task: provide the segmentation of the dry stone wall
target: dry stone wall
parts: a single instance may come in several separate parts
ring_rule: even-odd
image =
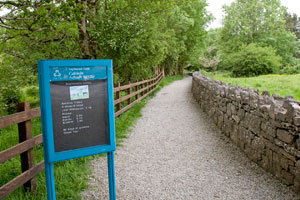
[[[245,152],[248,157],[266,170],[273,174],[284,183],[289,186],[295,191],[300,193],[300,106],[300,102],[296,101],[291,96],[283,98],[278,95],[274,95],[270,96],[269,92],[265,91],[260,95],[258,90],[251,88],[243,88],[236,86],[233,87],[229,84],[214,80],[204,76],[196,71],[193,75],[192,92],[195,98],[205,112],[211,117],[222,132],[226,135]]]

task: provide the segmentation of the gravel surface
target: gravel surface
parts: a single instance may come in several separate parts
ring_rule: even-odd
[[[270,174],[265,172],[255,164],[250,161],[227,137],[222,134],[208,117],[201,110],[191,94],[191,76],[163,88],[154,98],[149,101],[142,111],[143,115],[132,129],[122,147],[118,147],[115,157],[115,164],[117,199],[122,200],[142,200],[146,199],[153,200],[239,200],[299,200],[300,197],[283,185]],[[109,199],[108,194],[107,167],[106,156],[92,161],[91,166],[93,170],[93,175],[90,179],[90,188],[83,192],[83,199]]]

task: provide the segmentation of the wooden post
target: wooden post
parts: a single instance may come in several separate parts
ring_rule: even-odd
[[[138,85],[136,85],[135,88],[135,92],[139,91],[138,90]],[[136,94],[135,98],[137,101],[138,97],[138,94]]]
[[[154,80],[152,80],[150,84],[153,86],[151,86],[151,90],[150,91],[154,89],[154,86],[152,84],[154,83]]]
[[[121,108],[121,104],[119,103],[117,104],[116,105],[116,111],[119,111]],[[117,91],[116,94],[116,100],[120,98],[120,91]],[[120,87],[120,83],[119,82],[117,87],[119,88]]]
[[[148,93],[149,92],[149,88],[147,89],[146,89],[145,93]],[[147,88],[149,86],[149,82],[147,82],[146,85]]]
[[[144,87],[144,84],[141,84],[141,89],[145,88]],[[141,94],[142,97],[144,95],[144,91],[142,91]]]
[[[18,123],[19,143],[23,142],[31,138],[32,138],[31,121],[29,120],[24,122]],[[24,172],[33,167],[34,167],[34,155],[33,148],[32,148],[27,151],[21,154],[20,153],[21,163],[22,172]],[[24,182],[24,187],[25,191],[32,190],[30,191],[35,192],[36,188],[36,181],[35,177],[33,178],[25,183]],[[17,111],[19,112],[26,111],[30,110],[30,104],[29,102],[25,102],[17,105]]]
[[[127,89],[127,95],[130,95],[132,91],[131,82],[129,82],[130,88]],[[130,105],[131,103],[131,99],[130,97],[127,101],[127,104]]]

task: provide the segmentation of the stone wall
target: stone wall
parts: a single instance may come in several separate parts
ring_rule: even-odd
[[[269,92],[265,91],[260,95],[258,90],[251,88],[232,87],[228,84],[220,81],[216,81],[204,76],[196,71],[193,75],[192,92],[195,98],[205,112],[213,119],[215,123],[222,131],[226,135],[245,152],[248,157],[260,166],[273,174],[284,183],[292,188],[296,192],[300,191],[300,103],[290,96],[285,98],[275,95],[270,96]]]

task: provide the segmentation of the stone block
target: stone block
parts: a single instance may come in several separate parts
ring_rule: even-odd
[[[273,156],[273,151],[271,149],[267,148],[266,151],[266,156],[268,163],[268,168],[265,168],[266,170],[272,172],[272,165],[273,159],[272,154]]]
[[[282,172],[281,168],[280,163],[280,158],[278,154],[277,153],[273,153],[273,156],[272,169],[273,174],[278,178],[281,179],[281,170]]]
[[[278,139],[279,139],[284,142],[288,144],[289,144],[293,141],[294,137],[295,136],[291,135],[288,131],[282,129],[278,129],[277,131],[277,135]]]
[[[227,105],[226,113],[228,117],[231,117],[232,114],[231,109],[231,105],[233,104],[230,103],[228,104]]]
[[[289,167],[289,165],[293,162],[283,157],[280,157],[280,166],[287,171],[288,171]]]
[[[275,119],[283,122],[284,121],[286,120],[286,116],[287,110],[277,110],[277,112],[275,114]]]
[[[266,131],[267,134],[274,138],[276,137],[276,130],[273,128],[269,126],[267,126]]]
[[[300,150],[300,139],[299,137],[296,141],[296,146],[297,150]]]
[[[270,165],[269,167],[269,162],[267,156],[264,156],[263,154],[261,161],[258,162],[259,166],[263,168],[265,170],[269,171]]]
[[[240,108],[237,113],[237,115],[240,121],[244,119],[245,115],[245,111],[241,108]]]
[[[271,104],[269,111],[268,109],[269,117],[274,120],[275,120],[275,108],[276,110],[275,105],[275,101],[271,101],[270,104],[271,102],[270,106]]]
[[[274,137],[271,136],[264,131],[262,131],[261,130],[260,135],[271,142],[275,141],[274,140]]]
[[[264,112],[269,112],[271,105],[261,105],[260,108],[261,111]]]
[[[284,129],[293,130],[294,128],[294,127],[291,123],[285,122],[281,122],[281,127]]]
[[[296,161],[295,164],[296,174],[299,178],[299,182],[300,180],[300,160]]]
[[[233,128],[230,134],[230,138],[234,144],[238,145],[239,137],[238,129],[238,125],[234,123],[233,126]]]
[[[291,123],[293,122],[293,118],[297,116],[297,115],[300,111],[300,105],[299,107],[298,103],[293,102],[290,100],[286,100],[284,103],[284,107],[287,109],[286,116],[287,121]]]
[[[275,128],[275,127],[278,128],[282,128],[282,126],[281,122],[274,120],[270,119],[269,121],[270,125],[271,126]]]
[[[296,117],[292,120],[295,120],[293,121],[296,126],[300,126],[300,117]]]
[[[261,130],[266,131],[267,127],[267,121],[266,120],[262,120],[261,125]]]
[[[294,176],[290,173],[284,170],[282,170],[281,173],[281,175],[283,183],[289,186],[293,184],[294,182]]]
[[[272,97],[276,100],[284,100],[284,98],[277,94],[272,94]]]
[[[287,152],[287,151],[282,148],[277,147],[276,152],[277,152],[283,155],[284,157],[285,155],[285,158],[289,159],[294,162],[296,161],[296,156],[292,154]]]
[[[220,129],[222,129],[224,120],[223,114],[221,115],[219,115],[218,118],[217,127]]]
[[[247,130],[245,133],[245,143],[250,146],[251,146],[252,142],[252,140],[253,140],[255,136],[252,132]]]
[[[254,137],[254,139],[252,141],[252,146],[254,149],[262,152],[265,148],[265,145],[263,141],[260,137]]]
[[[232,119],[238,124],[240,121],[239,117],[236,115],[232,115]]]
[[[300,180],[296,180],[295,178],[293,186],[291,186],[291,189],[297,193],[300,194]]]
[[[250,98],[250,102],[249,100],[250,107],[255,108],[259,107],[258,106],[259,95],[254,92],[250,92],[250,96],[249,94]]]
[[[267,96],[270,97],[270,95],[269,91],[263,91],[262,94],[263,96]]]
[[[280,140],[276,138],[274,140],[275,145],[279,146],[280,147],[284,147],[285,145],[285,143]]]
[[[223,130],[225,134],[225,135],[230,136],[230,132],[232,131],[233,125],[233,121],[229,119],[227,118],[229,117],[224,116],[224,130]]]
[[[256,135],[259,135],[260,129],[260,127],[262,119],[256,116],[249,114],[247,119],[246,117],[245,120],[249,125],[249,130],[253,131]]]

